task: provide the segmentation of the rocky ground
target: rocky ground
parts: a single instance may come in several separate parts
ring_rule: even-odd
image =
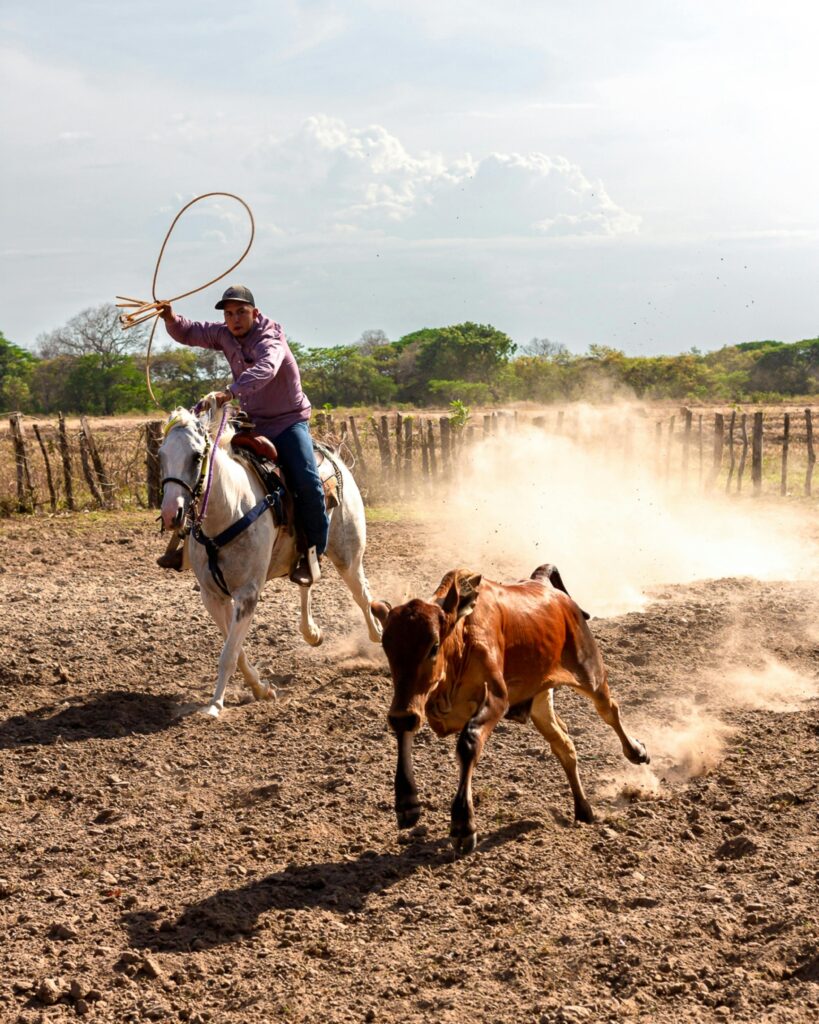
[[[651,770],[626,766],[615,738],[578,696],[560,691],[557,704],[572,730],[597,824],[575,827],[565,776],[532,727],[502,723],[476,773],[480,847],[458,860],[448,845],[448,808],[455,786],[454,743],[421,733],[415,750],[426,815],[410,835],[397,833],[392,810],[394,743],[384,723],[391,685],[380,649],[368,644],[357,612],[332,569],[319,586],[316,605],[326,642],[315,650],[305,646],[297,630],[297,596],[292,585],[270,584],[257,615],[249,647],[280,695],[274,703],[244,703],[238,676],[218,722],[188,712],[212,690],[219,644],[189,575],[164,574],[153,565],[161,544],[149,513],[111,518],[83,515],[3,521],[0,584],[0,1021],[189,1021],[387,1022],[812,1021],[819,1017],[817,709],[819,600],[806,585],[731,579],[667,588],[642,612],[592,621],[628,724],[654,755]],[[376,593],[395,599],[396,579],[428,594],[448,566],[425,563],[425,528],[415,522],[373,522],[366,564]]]

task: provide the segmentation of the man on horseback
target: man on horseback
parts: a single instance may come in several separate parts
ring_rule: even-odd
[[[219,406],[236,398],[257,431],[274,443],[289,486],[293,493],[297,515],[304,537],[304,548],[289,578],[298,585],[309,586],[320,578],[319,558],[327,546],[328,524],[323,488],[318,471],[308,424],[312,407],[302,390],[299,370],[280,324],[261,314],[249,289],[241,284],[227,288],[215,309],[223,311],[224,322],[192,322],[174,313],[169,302],[159,309],[168,334],[179,343],[222,351],[227,359],[233,375],[233,382],[226,390],[215,393]],[[157,562],[164,568],[182,568],[180,550],[165,553]]]

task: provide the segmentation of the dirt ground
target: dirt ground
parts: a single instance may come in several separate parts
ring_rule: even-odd
[[[61,1020],[231,1022],[402,1022],[813,1021],[819,1017],[817,701],[749,706],[713,668],[732,635],[752,655],[763,651],[789,679],[819,679],[818,599],[804,584],[728,579],[662,589],[644,611],[591,622],[630,730],[649,744],[653,772],[627,768],[615,737],[577,695],[560,690],[556,701],[573,734],[597,823],[575,827],[564,773],[531,726],[501,723],[477,771],[479,847],[459,860],[448,845],[448,809],[455,787],[454,741],[437,741],[426,728],[416,741],[416,766],[426,813],[411,834],[398,834],[391,806],[395,747],[385,721],[391,685],[382,652],[367,642],[358,613],[332,569],[317,588],[316,609],[326,641],[308,649],[297,632],[297,594],[292,584],[269,584],[250,635],[249,652],[279,689],[275,703],[245,703],[238,675],[219,721],[185,712],[211,695],[219,643],[189,575],[165,574],[153,564],[162,546],[150,513],[106,518],[83,515],[2,521],[0,567],[0,1021]],[[396,579],[427,595],[450,565],[429,564],[422,523],[371,523],[367,567],[375,593],[395,600]]]

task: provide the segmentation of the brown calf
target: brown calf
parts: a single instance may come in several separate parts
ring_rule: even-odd
[[[616,731],[627,759],[636,764],[650,761],[644,745],[623,731],[617,703],[611,697],[602,658],[582,612],[566,591],[556,567],[544,564],[528,580],[504,586],[461,569],[447,573],[429,603],[417,598],[392,609],[386,602],[373,602],[371,608],[384,627],[382,642],[393,675],[393,700],[387,717],[398,743],[398,762],[395,779],[395,806],[399,828],[411,828],[422,814],[412,764],[412,739],[425,718],[440,737],[461,730],[456,750],[461,767],[459,784],[451,809],[451,840],[459,854],[473,851],[477,838],[471,788],[473,772],[489,735],[503,716],[522,722],[531,719],[562,764],[573,792],[576,821],[589,822],[595,817],[579,780],[575,747],[553,705],[553,687],[568,684],[592,700],[600,717]]]

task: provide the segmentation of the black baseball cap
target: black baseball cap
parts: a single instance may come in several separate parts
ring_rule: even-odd
[[[246,303],[255,308],[255,302],[252,293],[246,286],[240,285],[234,285],[227,288],[223,294],[222,299],[216,304],[215,309],[219,310],[223,310],[227,302],[237,302]]]

